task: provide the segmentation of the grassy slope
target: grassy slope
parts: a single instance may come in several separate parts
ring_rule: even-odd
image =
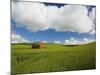
[[[29,73],[33,72],[31,73],[41,72],[45,72],[62,71],[78,70],[91,69],[95,69],[95,43],[90,43],[90,44],[78,46],[65,46],[57,44],[48,44],[44,45],[47,47],[40,49],[31,49],[31,44],[20,44],[12,45],[12,73]],[[17,58],[21,59],[18,62]]]

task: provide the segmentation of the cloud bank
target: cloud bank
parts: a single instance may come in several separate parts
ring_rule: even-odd
[[[91,11],[91,17],[86,14],[88,14],[88,10],[86,6],[78,5],[65,5],[59,8],[56,6],[47,6],[42,3],[26,2],[12,2],[12,18],[18,25],[22,27],[22,26],[29,30],[30,31],[34,32],[39,31],[41,31],[49,29],[53,29],[57,31],[61,31],[66,32],[68,31],[82,33],[89,33],[92,29],[93,31],[93,24],[94,26],[93,19],[95,18],[94,11],[95,11],[94,8],[92,13]]]
[[[95,39],[89,39],[85,38],[81,39],[75,39],[74,37],[70,37],[72,38],[67,39],[63,42],[59,41],[61,40],[56,40],[52,43],[58,44],[71,45],[80,45],[87,44],[93,42],[95,42]],[[29,41],[24,38],[20,35],[15,33],[12,33],[11,38],[11,43],[33,43]],[[41,41],[44,43],[49,43],[46,41]]]

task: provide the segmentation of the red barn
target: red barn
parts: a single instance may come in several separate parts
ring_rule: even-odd
[[[40,42],[40,48],[44,48],[44,43]]]

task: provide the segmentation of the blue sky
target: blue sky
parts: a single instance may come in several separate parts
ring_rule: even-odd
[[[63,40],[68,39],[72,37],[73,37],[77,39],[81,39],[86,38],[91,39],[95,39],[95,34],[93,35],[87,34],[89,33],[83,33],[71,32],[67,31],[69,32],[58,32],[52,29],[50,29],[43,31],[33,32],[29,31],[26,29],[22,27],[18,27],[17,28],[16,23],[15,24],[13,20],[12,22],[12,31],[15,31],[17,35],[18,34],[21,35],[21,36],[30,41],[42,41],[46,40],[44,41],[52,42],[56,40],[65,41]]]
[[[13,17],[11,20],[11,25],[12,35],[13,33],[14,32],[19,35],[25,39],[29,41],[42,41],[55,42],[53,41],[58,40],[62,42],[63,42],[67,39],[69,39],[73,37],[73,38],[81,40],[84,38],[91,39],[92,40],[93,39],[94,41],[95,37],[95,34],[91,34],[88,32],[84,32],[80,33],[77,31],[73,32],[69,30],[70,31],[56,30],[55,28],[51,28],[53,27],[44,30],[40,30],[32,31],[32,29],[30,30],[26,28],[28,27],[24,27],[27,25],[23,26],[25,25],[19,22],[18,24],[18,20],[17,22]],[[45,3],[45,6],[55,6],[59,8],[61,8],[61,7],[65,5],[63,4],[58,4],[50,3],[52,4],[48,3]],[[95,6],[87,6],[88,13],[87,16],[89,15],[89,11],[91,14],[92,8],[95,8]]]

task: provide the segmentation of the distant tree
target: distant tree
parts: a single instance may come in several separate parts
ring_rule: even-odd
[[[44,43],[40,42],[36,42],[32,44],[32,48],[44,48]]]
[[[40,46],[39,42],[36,42],[32,44],[32,48],[39,48],[40,47],[39,44]]]

